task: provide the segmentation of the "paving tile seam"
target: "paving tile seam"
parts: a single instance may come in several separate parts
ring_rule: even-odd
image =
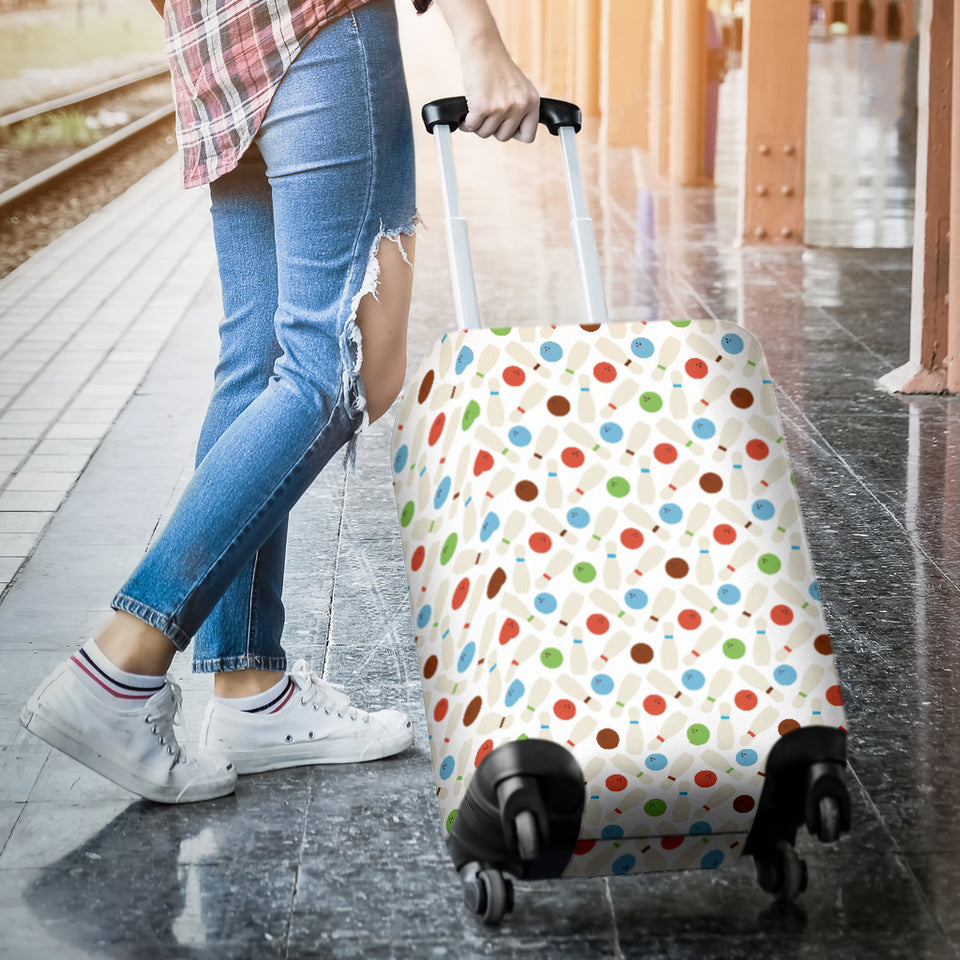
[[[610,920],[613,937],[613,942],[614,956],[615,960],[626,960],[626,956],[622,947],[617,919],[615,906],[613,902],[609,878],[605,877],[602,880],[604,888],[604,895],[610,914]]]
[[[327,652],[331,649],[334,606],[343,546],[344,504],[347,485],[347,474],[345,468],[342,475],[338,477],[339,494],[336,501],[339,513],[335,537],[336,545],[331,576],[332,586],[328,600],[326,613],[327,617],[326,631],[322,653],[322,660],[318,671],[321,677],[327,678],[330,666]]]
[[[303,864],[303,853],[307,843],[308,821],[313,800],[315,772],[316,768],[310,766],[307,781],[307,794],[304,802],[301,823],[300,839],[297,848],[293,883],[282,942],[284,960],[290,960],[291,933],[297,902],[297,895],[300,884],[301,871]]]

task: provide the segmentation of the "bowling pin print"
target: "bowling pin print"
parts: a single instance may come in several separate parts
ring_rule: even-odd
[[[489,394],[486,404],[485,415],[486,420],[494,427],[501,427],[505,421],[505,412],[500,384],[499,380],[495,376],[489,378],[486,383]]]
[[[722,622],[727,619],[727,614],[725,610],[714,602],[703,590],[693,585],[686,585],[681,592],[682,596],[690,602],[697,608],[705,613],[709,613],[714,619]]]
[[[544,384],[535,382],[525,391],[516,407],[511,412],[509,416],[510,421],[514,423],[518,423],[522,421],[526,413],[531,410],[539,404],[547,394],[547,389]]]
[[[699,457],[703,455],[703,447],[689,434],[685,431],[673,420],[663,417],[656,425],[657,431],[680,449],[686,449],[695,456]]]
[[[569,593],[565,598],[560,609],[560,615],[559,620],[554,630],[555,636],[561,636],[570,630],[570,625],[581,609],[585,601],[584,595],[578,591],[578,592]]]
[[[790,535],[790,551],[787,560],[787,573],[791,580],[803,582],[807,579],[808,569],[803,549],[802,537],[798,531]]]
[[[552,460],[546,463],[547,471],[543,486],[544,494],[544,500],[548,508],[554,510],[558,510],[562,508],[563,500],[563,488],[558,476],[558,463]]]
[[[607,541],[606,546],[605,560],[603,570],[603,581],[604,587],[608,590],[615,590],[620,586],[621,580],[621,572],[620,567],[617,561],[615,541]]]
[[[732,671],[722,668],[716,672],[712,678],[708,689],[706,698],[702,704],[701,709],[703,713],[711,713],[718,698],[724,694],[728,689],[733,676]]]
[[[580,370],[590,353],[590,345],[587,341],[577,340],[570,348],[563,360],[564,370],[559,376],[559,382],[564,385],[569,383],[574,375]]]
[[[611,635],[606,641],[602,652],[592,665],[595,671],[604,671],[609,660],[617,656],[630,646],[634,639],[631,632],[620,630]]]
[[[599,513],[590,534],[590,537],[585,544],[588,550],[596,550],[604,539],[608,534],[619,519],[619,514],[617,510],[610,506],[606,506]]]
[[[514,470],[510,467],[504,467],[497,472],[490,481],[485,493],[485,497],[496,502],[497,498],[506,493],[513,490],[516,480],[516,475]]]
[[[783,662],[787,660],[790,655],[809,641],[817,631],[812,623],[804,621],[797,624],[790,633],[787,642],[776,652],[775,657],[778,661]]]
[[[704,813],[708,813],[712,811],[717,811],[730,801],[737,794],[737,789],[729,784],[723,784],[712,790],[700,808]]]
[[[685,339],[688,347],[696,351],[711,367],[716,366],[729,371],[734,369],[735,365],[729,356],[722,353],[719,348],[704,337],[689,331]]]
[[[698,637],[694,647],[683,659],[684,666],[692,666],[701,657],[723,639],[724,634],[721,628],[717,626],[713,626],[701,632]]]
[[[783,438],[775,421],[757,414],[752,414],[747,421],[747,426],[753,435],[764,440],[772,452],[778,447],[782,445]]]
[[[730,455],[731,465],[731,470],[728,479],[729,492],[733,500],[738,501],[743,501],[747,499],[748,495],[748,484],[746,476],[743,469],[743,457],[739,452],[735,451]]]
[[[651,469],[651,459],[646,456],[641,456],[636,459],[639,473],[634,475],[636,498],[637,502],[653,505],[657,502],[656,487],[654,478]]]
[[[511,339],[506,345],[505,351],[512,360],[526,371],[533,371],[543,378],[550,378],[551,370],[548,364],[541,362],[540,358],[536,357],[528,350],[516,341]]]
[[[512,584],[515,592],[519,594],[528,594],[530,590],[531,577],[526,556],[527,551],[524,545],[518,543],[513,546],[513,571]]]
[[[517,620],[520,624],[527,623],[532,630],[540,631],[544,630],[544,623],[523,601],[507,592],[501,591],[498,595],[498,602],[503,611]]]
[[[824,667],[817,665],[811,665],[805,671],[800,680],[797,690],[797,694],[794,698],[793,705],[796,709],[804,706],[806,700],[811,692],[817,688],[821,681],[825,673]]]
[[[665,622],[663,626],[664,630],[660,650],[660,661],[664,669],[673,671],[678,666],[679,658],[675,636],[675,628],[673,623],[669,622]]]
[[[650,613],[644,625],[644,629],[648,632],[656,630],[660,627],[661,621],[671,609],[676,595],[674,591],[664,588],[657,591],[650,609]]]
[[[460,575],[471,571],[475,568],[482,567],[489,555],[489,550],[479,551],[463,549],[457,555],[452,568],[454,573]]]
[[[661,380],[677,357],[681,348],[681,341],[674,337],[669,337],[662,343],[657,359],[658,361],[656,366],[651,373],[652,378],[655,382]]]
[[[738,669],[738,675],[750,686],[756,691],[760,699],[769,699],[781,704],[784,698],[782,691],[777,689],[775,684],[766,677],[757,669],[748,663]]]
[[[653,533],[660,539],[665,541],[670,539],[671,535],[670,530],[663,526],[646,511],[635,503],[627,502],[621,511],[633,525],[639,528],[644,534]]]
[[[583,676],[587,674],[587,655],[583,638],[582,636],[576,636],[572,638],[569,650],[569,666],[574,675]]]
[[[767,623],[764,618],[760,617],[755,619],[754,623],[755,631],[755,636],[752,648],[752,654],[754,663],[759,666],[763,666],[770,662],[771,649],[769,636],[767,632]]]
[[[616,694],[616,699],[612,707],[609,709],[608,714],[614,719],[620,716],[628,704],[630,704],[639,689],[641,685],[641,678],[638,674],[630,672],[622,679]]]
[[[499,531],[502,535],[496,545],[496,552],[502,556],[510,554],[520,539],[528,520],[527,516],[520,510],[514,510],[509,516]]]
[[[675,369],[671,374],[671,387],[669,395],[669,407],[671,415],[676,422],[686,418],[688,411],[688,405],[686,395],[684,391],[682,374]]]
[[[745,626],[749,623],[764,601],[768,593],[769,588],[765,585],[761,583],[756,583],[749,591],[746,596],[742,610],[736,621],[737,625],[741,627]]]
[[[663,499],[669,500],[681,489],[698,475],[699,471],[699,465],[693,461],[686,461],[675,471],[668,485],[662,490],[660,494]]]
[[[809,596],[806,596],[792,584],[782,579],[778,579],[774,586],[774,592],[784,600],[789,605],[798,611],[805,611],[810,607],[812,602]]]
[[[643,421],[637,419],[631,427],[627,434],[625,448],[620,458],[620,463],[625,466],[629,466],[639,450],[643,448],[652,429],[650,425]]]
[[[799,518],[799,505],[797,499],[791,498],[785,502],[777,517],[777,526],[771,536],[771,540],[775,543],[779,543],[785,535],[797,522]]]
[[[742,746],[749,746],[757,736],[761,734],[778,720],[780,716],[779,709],[772,706],[764,708],[752,721],[750,728],[746,734],[742,736],[740,742]]]
[[[640,388],[640,380],[629,378],[619,383],[613,391],[608,402],[601,410],[601,418],[608,419],[615,415],[620,409],[629,404],[637,394]]]
[[[719,572],[719,579],[724,582],[728,581],[739,570],[747,565],[754,557],[758,553],[758,548],[756,544],[751,542],[744,542],[734,551],[728,562]]]
[[[684,823],[689,820],[690,812],[690,798],[691,784],[686,781],[676,784],[676,797],[673,802],[671,814],[675,823]]]
[[[564,523],[554,514],[542,507],[536,507],[531,514],[531,519],[534,526],[544,530],[553,536],[572,546],[576,546],[579,541],[575,531]]]
[[[541,677],[534,682],[527,695],[526,704],[521,717],[522,722],[527,723],[534,719],[537,711],[548,695],[551,691],[552,685],[548,679]]]
[[[570,568],[572,564],[573,555],[569,550],[564,549],[550,553],[550,558],[545,567],[542,574],[537,578],[536,583],[537,588],[542,589],[548,586],[552,581]]]
[[[690,706],[693,702],[691,697],[678,688],[675,682],[671,681],[667,675],[658,670],[649,670],[646,675],[646,680],[657,690],[668,698],[684,706]],[[667,669],[673,669],[668,666]]]
[[[733,526],[740,529],[737,530],[738,537],[741,529],[748,532],[754,536],[759,536],[762,532],[761,528],[755,525],[750,517],[749,517],[732,502],[728,500],[720,500],[717,505],[717,511]]]
[[[519,462],[520,457],[507,439],[506,432],[502,430],[496,431],[483,422],[477,421],[472,429],[475,441],[483,445],[494,457],[495,461],[507,458],[514,463]],[[465,452],[470,460],[470,468],[474,466],[477,451],[471,448],[467,448],[460,454],[463,459]],[[461,489],[461,485],[457,484],[456,489]],[[458,470],[461,465],[458,460]]]
[[[498,731],[505,731],[509,730],[514,720],[513,714],[502,714],[496,711],[490,711],[477,721],[476,733],[477,737],[487,737],[491,734]]]
[[[726,758],[715,751],[711,750],[703,750],[700,755],[700,760],[707,764],[724,775],[726,779],[738,780],[743,779],[743,773]]]
[[[605,756],[599,755],[595,755],[585,762],[582,766],[582,771],[585,784],[589,785],[591,792],[599,792],[599,790],[593,790],[592,787],[600,787],[594,782],[600,776],[607,764],[607,760]]]
[[[764,494],[770,487],[774,486],[781,480],[788,475],[789,469],[789,464],[785,456],[782,455],[772,459],[760,482],[754,486],[753,493],[759,496]]]
[[[641,755],[644,751],[644,744],[643,733],[640,720],[641,716],[641,710],[637,707],[631,706],[628,711],[628,716],[629,720],[627,729],[625,746],[626,745],[627,752],[636,757]]]
[[[531,469],[536,468],[547,454],[552,450],[557,438],[559,435],[558,429],[550,425],[545,425],[534,436],[532,446],[532,455],[528,465]]]
[[[561,672],[556,681],[556,686],[569,697],[575,701],[577,705],[583,704],[596,712],[602,709],[600,701],[595,698],[578,682],[571,676]]]
[[[743,426],[742,420],[734,418],[729,418],[721,429],[716,448],[713,454],[714,461],[721,462],[725,459],[731,448],[738,438]]]
[[[730,702],[725,702],[719,705],[719,722],[717,728],[716,742],[718,750],[723,751],[733,749],[735,742],[735,733],[731,715],[732,708]]]
[[[606,467],[600,463],[596,463],[591,466],[582,474],[574,491],[569,495],[567,499],[569,503],[579,503],[583,496],[601,482],[606,479],[607,473]]]
[[[625,579],[628,584],[636,583],[644,574],[648,574],[656,570],[663,559],[666,555],[666,550],[657,544],[645,550],[640,557],[635,567],[627,575]]]
[[[471,380],[478,382],[485,381],[488,376],[497,364],[501,357],[501,351],[499,346],[493,344],[489,344],[481,350],[479,358],[474,365]]]
[[[596,340],[595,344],[598,351],[615,365],[629,367],[635,357],[624,352],[619,345],[613,338],[601,337]]]
[[[603,460],[608,460],[611,455],[609,448],[601,444],[598,435],[587,430],[578,422],[573,420],[564,424],[563,433],[565,437],[572,441],[583,451],[588,451],[597,458]]]
[[[504,683],[509,687],[519,667],[530,662],[536,655],[540,646],[540,638],[535,634],[529,634],[513,649],[513,655],[505,672]]]
[[[687,724],[687,715],[685,711],[681,710],[677,710],[670,714],[663,723],[658,733],[648,744],[648,749],[652,751],[657,750],[664,744],[683,730]]]
[[[685,520],[683,533],[680,537],[678,542],[681,547],[686,547],[691,543],[693,538],[700,530],[710,517],[711,513],[710,506],[700,501],[693,506]]]
[[[595,608],[603,612],[609,619],[611,625],[618,623],[625,626],[633,626],[636,621],[635,617],[623,610],[611,596],[605,592],[598,589],[590,592],[589,599]]]
[[[705,585],[713,583],[714,579],[714,568],[710,556],[710,539],[706,537],[700,537],[698,545],[699,551],[695,568],[695,573],[698,584]]]
[[[705,389],[699,400],[692,407],[691,414],[698,416],[703,416],[710,405],[714,403],[729,392],[730,382],[725,376],[718,375],[707,382]]]
[[[596,419],[596,407],[591,389],[592,385],[591,378],[588,374],[584,374],[579,377],[579,389],[577,397],[577,414],[578,418],[581,423],[594,423]]]

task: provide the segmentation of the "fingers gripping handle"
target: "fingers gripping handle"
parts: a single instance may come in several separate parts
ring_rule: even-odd
[[[457,128],[467,114],[467,102],[463,96],[431,101],[422,108],[422,116],[428,131],[434,134],[437,146],[447,220],[446,233],[458,325],[460,329],[480,329],[480,322],[466,222],[461,215],[452,150],[451,131]],[[571,234],[588,323],[606,323],[607,316],[593,226],[588,213],[574,135],[581,126],[580,108],[568,102],[541,98],[540,122],[560,138],[571,212]]]

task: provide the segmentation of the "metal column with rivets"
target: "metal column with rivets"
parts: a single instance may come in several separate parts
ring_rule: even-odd
[[[748,0],[745,19],[744,54],[747,93],[746,116],[746,151],[742,192],[742,240],[749,244],[798,244],[803,243],[806,109],[807,99],[807,54],[810,0]]]

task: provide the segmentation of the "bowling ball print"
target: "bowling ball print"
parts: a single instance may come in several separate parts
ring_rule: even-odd
[[[677,617],[678,624],[682,629],[689,630],[696,630],[702,625],[702,616],[698,611],[692,608],[687,608],[680,611]]]
[[[713,421],[707,418],[697,418],[692,425],[692,431],[695,437],[702,440],[709,439],[715,435],[716,431],[716,427]]]
[[[424,678],[430,680],[435,674],[439,663],[437,655],[432,655],[424,662],[423,673]]]
[[[735,660],[743,657],[746,651],[746,646],[743,641],[737,638],[730,638],[725,640],[722,646],[722,651],[727,658]]]
[[[593,369],[593,374],[596,379],[603,383],[608,383],[616,379],[617,373],[615,368],[610,362],[600,362],[595,365]]]
[[[683,509],[678,505],[674,503],[664,503],[659,510],[659,516],[662,521],[667,524],[675,524],[680,522],[683,518]]]
[[[717,782],[717,776],[713,771],[707,770],[701,770],[694,776],[694,781],[697,786],[706,789],[714,786]]]
[[[610,676],[605,674],[596,674],[591,680],[591,690],[598,695],[606,695],[612,692],[614,688],[614,682]]]
[[[461,429],[464,431],[468,430],[479,416],[481,411],[479,405],[476,400],[470,400],[467,405],[462,416],[461,425]]]
[[[697,821],[690,825],[689,834],[695,836],[704,836],[712,833],[712,827],[707,821]]]
[[[630,484],[624,477],[614,476],[607,481],[606,485],[606,489],[609,494],[616,498],[624,498],[630,491]]]
[[[619,774],[615,774],[607,777],[605,781],[606,788],[612,792],[619,792],[625,790],[628,784],[627,778],[624,776]]]
[[[442,479],[438,486],[434,496],[433,503],[434,509],[440,509],[445,502],[449,494],[452,484],[452,479],[448,476]]]
[[[817,581],[814,581],[810,584],[809,591],[810,596],[816,601],[819,602],[821,599],[820,589]]]
[[[827,702],[834,706],[842,706],[844,702],[841,689],[839,685],[833,685],[826,690],[825,695]]]
[[[514,492],[518,499],[524,502],[532,502],[538,495],[539,491],[537,486],[534,482],[527,480],[523,480],[516,484]]]
[[[708,374],[708,366],[706,362],[699,358],[691,358],[685,364],[684,369],[687,375],[695,379],[702,379]]]
[[[716,869],[720,867],[724,859],[724,853],[719,850],[713,850],[708,852],[701,858],[700,865],[702,869]]]
[[[441,565],[446,565],[452,558],[457,548],[458,538],[456,532],[452,532],[445,540],[440,553],[440,561]]]
[[[702,475],[699,480],[699,485],[704,492],[710,494],[716,494],[723,488],[723,481],[717,473],[709,472]]]
[[[558,669],[562,664],[564,659],[562,653],[556,648],[545,648],[540,655],[540,659],[543,666],[549,669]]]
[[[435,706],[433,714],[435,722],[441,722],[445,717],[448,711],[449,702],[446,698],[442,698]]]
[[[491,511],[485,517],[481,524],[480,531],[480,536],[481,542],[486,542],[490,537],[500,526],[500,519],[498,515]]]
[[[787,687],[797,681],[797,672],[795,668],[786,664],[782,664],[775,669],[773,673],[774,680],[779,684]]]
[[[646,413],[657,413],[663,406],[663,399],[659,394],[653,391],[647,391],[640,395],[639,405]]]
[[[823,655],[828,656],[832,654],[832,644],[829,635],[825,634],[818,635],[814,642],[814,647],[817,652]]]
[[[601,839],[608,840],[618,840],[623,838],[624,833],[623,828],[615,824],[608,824],[601,831]]]
[[[717,597],[722,604],[729,606],[737,604],[741,598],[741,592],[739,588],[732,584],[724,584],[717,590]]]
[[[673,850],[679,848],[683,843],[685,837],[679,836],[669,836],[661,839],[661,847],[665,850]]]
[[[676,449],[672,444],[666,443],[659,443],[654,448],[654,458],[659,462],[666,465],[676,461],[678,454]]]
[[[474,761],[475,767],[478,767],[482,761],[493,749],[494,744],[492,739],[488,739],[482,743],[475,756]]]
[[[411,569],[414,571],[418,571],[422,565],[425,558],[425,548],[420,544],[415,550],[411,559]]]
[[[775,509],[772,503],[765,499],[759,499],[752,504],[751,510],[756,519],[763,521],[771,519],[775,513]]]
[[[631,647],[630,655],[632,660],[641,665],[649,663],[653,660],[654,652],[651,646],[645,643],[637,643]]]
[[[476,695],[468,705],[465,711],[463,719],[463,725],[469,727],[476,720],[482,706],[482,697]]]
[[[663,815],[666,811],[667,805],[664,800],[657,798],[653,798],[645,802],[643,809],[646,814],[651,817],[658,817]]]
[[[638,610],[642,609],[648,604],[648,596],[644,591],[638,588],[632,588],[624,594],[624,601],[627,607],[631,609]]]
[[[607,422],[600,427],[600,437],[602,441],[613,444],[622,440],[624,435],[622,427],[615,423],[611,422]]]
[[[610,728],[605,728],[598,732],[596,739],[599,746],[603,749],[608,750],[614,749],[620,744],[620,736],[616,731]]]
[[[578,582],[586,584],[592,582],[596,577],[596,569],[590,562],[582,561],[574,565],[573,570],[573,575]]]
[[[448,833],[450,832],[455,821],[458,813],[458,808],[451,811],[448,815],[445,822],[445,828]]]
[[[736,531],[730,524],[719,524],[714,528],[713,535],[715,541],[721,545],[729,545],[735,542],[737,535]]]
[[[692,322],[688,319],[684,319],[680,320],[674,320],[670,321],[671,325],[672,325],[678,328],[683,328],[688,327]]]
[[[667,704],[665,698],[657,694],[646,696],[643,702],[643,707],[645,711],[651,715],[656,716],[662,715],[665,712]]]
[[[441,412],[435,418],[428,433],[428,446],[434,446],[442,433],[445,423],[445,414]]]
[[[403,443],[397,450],[394,457],[393,464],[394,472],[398,473],[402,471],[407,462],[409,453],[407,445]]]
[[[657,753],[649,754],[645,759],[644,764],[650,771],[657,772],[662,770],[666,767],[668,762],[665,755]]]
[[[570,720],[576,715],[576,707],[574,703],[568,699],[560,699],[555,702],[553,709],[554,714],[561,720]]]
[[[512,327],[490,327],[490,332],[494,335],[500,336],[504,336],[508,335],[511,331]]]
[[[687,576],[689,572],[689,566],[687,562],[681,558],[676,557],[668,560],[665,566],[665,570],[668,576],[675,579],[681,579]]]
[[[601,324],[597,323],[595,324],[579,324],[580,328],[586,332],[596,332],[601,328]]]
[[[579,448],[571,446],[563,449],[561,453],[561,462],[566,466],[572,469],[580,468],[585,461],[585,457],[583,453]]]
[[[508,687],[504,700],[505,706],[510,707],[515,705],[525,692],[525,685],[518,679],[514,679]]]
[[[434,370],[430,368],[425,375],[419,386],[417,399],[419,404],[423,404],[431,391],[435,376]]]
[[[458,672],[462,673],[467,670],[472,662],[476,652],[476,643],[470,640],[464,647],[458,657],[457,664],[457,668]]]
[[[547,592],[540,592],[534,599],[534,605],[538,613],[546,615],[550,614],[556,611],[558,603],[554,595]]]
[[[448,780],[453,773],[455,768],[455,761],[453,756],[449,755],[442,760],[438,770],[438,773],[441,780]]]
[[[429,604],[425,604],[419,611],[417,615],[416,621],[418,628],[423,629],[430,621],[432,613],[432,609]]]
[[[704,745],[709,740],[710,734],[709,728],[705,724],[696,723],[687,728],[687,739],[693,745],[697,746]]]
[[[403,528],[409,525],[414,515],[415,509],[414,502],[411,500],[405,503],[400,513],[400,523]]]
[[[614,875],[622,876],[627,875],[633,870],[636,864],[636,859],[634,855],[628,854],[623,854],[614,861],[612,865],[611,870]]]
[[[563,356],[563,349],[561,345],[554,341],[547,341],[541,344],[539,351],[541,358],[546,361],[551,363],[559,361]]]
[[[681,681],[684,687],[689,690],[695,691],[703,688],[705,684],[705,676],[701,671],[694,669],[688,669],[682,674]]]
[[[776,575],[780,570],[782,565],[780,560],[775,554],[764,554],[757,560],[757,565],[761,573],[768,575]]]
[[[591,851],[596,845],[597,841],[592,839],[588,840],[578,840],[574,846],[574,855],[581,856]]]
[[[743,339],[739,335],[732,333],[727,333],[721,339],[721,347],[723,351],[731,355],[737,355],[742,352],[744,345]]]
[[[607,617],[599,613],[595,613],[587,617],[586,624],[588,631],[595,635],[601,635],[605,633],[609,630],[610,623]]]
[[[547,411],[554,416],[560,417],[564,417],[570,412],[571,406],[569,400],[561,395],[554,395],[547,400],[546,407]]]
[[[654,355],[655,349],[653,342],[647,338],[638,337],[632,340],[630,347],[632,353],[637,357],[641,359],[647,359]]]
[[[758,698],[755,692],[745,689],[737,692],[734,698],[735,705],[739,710],[748,711],[755,709],[758,704]]]
[[[753,404],[754,400],[753,394],[749,389],[740,387],[735,389],[731,392],[730,398],[733,405],[739,409],[747,409]]]
[[[541,554],[549,552],[552,546],[552,541],[549,535],[542,531],[531,534],[528,540],[528,544],[531,550],[536,553]]]
[[[511,617],[507,617],[501,627],[498,638],[500,645],[504,645],[519,635],[520,629],[518,622]]]
[[[778,733],[782,736],[795,730],[800,728],[800,724],[797,720],[790,718],[782,720],[778,726]]]
[[[525,373],[521,368],[515,365],[507,366],[503,371],[502,376],[503,381],[507,386],[514,387],[521,386],[525,381]]]
[[[776,625],[781,626],[789,625],[794,620],[794,615],[792,609],[788,606],[784,604],[778,604],[773,607],[770,612],[770,618]]]
[[[620,544],[627,549],[637,549],[643,544],[644,540],[642,532],[635,528],[626,528],[620,533]]]
[[[755,808],[755,801],[753,797],[745,794],[735,797],[732,803],[733,809],[737,812],[743,814],[748,813]]]
[[[470,579],[465,577],[458,584],[454,591],[453,597],[451,603],[452,610],[458,610],[465,601],[468,595],[470,587]]]
[[[746,453],[751,459],[758,460],[764,460],[769,454],[769,447],[765,442],[759,439],[752,439],[746,443]]]
[[[461,349],[455,361],[455,373],[459,376],[472,362],[475,356],[470,348],[465,345]]]
[[[758,760],[758,756],[757,751],[751,748],[744,748],[737,752],[735,759],[738,765],[745,767],[749,767],[755,765]]]
[[[508,432],[507,437],[509,442],[516,447],[525,447],[531,442],[532,436],[530,430],[523,426],[518,425],[512,427]]]
[[[566,519],[568,524],[575,529],[582,529],[588,525],[590,521],[590,514],[585,508],[579,507],[574,507],[567,512]]]

